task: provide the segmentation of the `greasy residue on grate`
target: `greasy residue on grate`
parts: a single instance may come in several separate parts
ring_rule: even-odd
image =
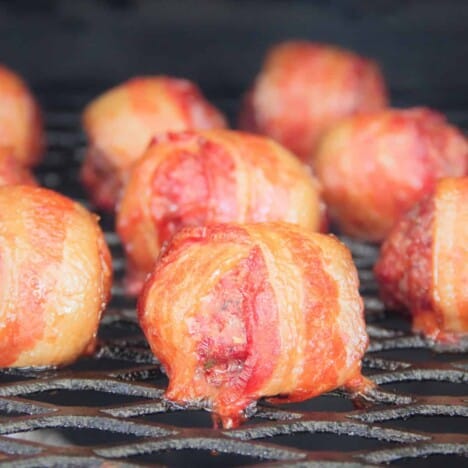
[[[468,398],[466,390],[468,381],[468,362],[462,350],[433,350],[427,341],[411,334],[407,323],[394,316],[385,317],[371,272],[376,253],[375,248],[345,239],[352,250],[360,272],[361,288],[365,301],[371,344],[364,360],[364,371],[380,385],[380,389],[364,409],[355,409],[346,395],[336,391],[302,403],[276,406],[260,402],[256,415],[238,429],[229,431],[212,429],[208,413],[195,409],[183,411],[166,403],[161,397],[167,381],[149,350],[136,322],[133,301],[123,297],[120,282],[124,266],[121,247],[113,230],[113,219],[103,215],[102,223],[113,254],[116,277],[113,300],[103,320],[100,330],[101,348],[95,357],[82,359],[73,365],[60,370],[0,370],[0,461],[15,466],[97,466],[112,460],[112,466],[148,464],[179,466],[227,466],[261,464],[324,466],[325,462],[333,465],[393,463],[419,466],[444,463],[450,466],[466,464],[468,453]],[[85,195],[76,178],[85,143],[80,129],[79,110],[99,90],[70,92],[44,89],[41,94],[48,131],[49,149],[46,160],[37,172],[42,183],[86,203]],[[466,125],[468,113],[457,111],[449,115],[457,124]],[[235,101],[227,99],[217,104],[232,114]]]

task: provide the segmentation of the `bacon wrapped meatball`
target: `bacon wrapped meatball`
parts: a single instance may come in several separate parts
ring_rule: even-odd
[[[13,156],[13,151],[9,148],[0,146],[0,186],[11,185],[16,185],[20,184],[25,185],[36,185],[36,182],[30,170],[25,167]]]
[[[397,223],[382,246],[380,256],[375,268],[375,273],[380,286],[382,297],[388,308],[408,310],[413,317],[413,329],[441,342],[456,341],[462,336],[468,336],[468,177],[443,179],[438,182],[434,194],[426,197],[421,201]]]
[[[0,66],[0,146],[7,146],[12,149],[14,155],[23,166],[32,166],[37,164],[41,158],[44,147],[44,133],[41,114],[39,107],[33,96],[27,86],[19,76],[4,66]]]
[[[43,188],[24,186],[0,187],[0,289],[2,299],[0,303],[0,367],[63,365],[73,361],[85,352],[92,351],[100,317],[109,297],[111,282],[111,258],[95,216],[78,204],[63,196]]]
[[[360,111],[378,110],[387,106],[387,94],[384,81],[378,66],[373,62],[348,51],[327,45],[300,41],[292,41],[278,44],[270,50],[251,90],[246,94],[240,117],[240,128],[270,136],[292,151],[304,161],[311,163],[318,140],[322,133],[342,118]]]
[[[186,80],[161,76],[134,78],[107,92],[92,102],[84,111],[83,124],[89,140],[89,144],[81,174],[81,178],[96,206],[110,211],[114,208],[122,183],[123,172],[142,155],[153,136],[172,131],[226,127],[226,121],[220,112],[207,102],[196,85]]]
[[[406,110],[387,110],[355,116],[342,121],[327,133],[322,141],[314,162],[315,173],[323,185],[324,197],[331,216],[345,233],[366,240],[378,242],[383,240],[399,217],[426,194],[433,191],[436,181],[442,177],[467,175],[468,165],[468,142],[460,131],[447,123],[442,114],[423,108]]]
[[[228,130],[212,130],[203,132],[187,132],[168,135],[155,141],[133,168],[118,210],[117,229],[125,249],[128,261],[127,290],[129,294],[137,294],[147,274],[151,272],[162,243],[169,240],[181,227],[222,222],[241,222],[287,221],[298,224],[309,230],[319,230],[323,221],[318,187],[306,168],[290,153],[271,140],[261,137]]]
[[[332,236],[308,232],[298,226],[285,223],[261,223],[248,225],[226,224],[185,228],[176,235],[160,257],[151,276],[147,280],[138,304],[139,321],[152,350],[170,377],[166,397],[179,404],[199,404],[214,412],[226,428],[235,427],[244,418],[246,408],[262,397],[282,396],[282,401],[301,401],[342,386],[353,392],[365,392],[372,384],[361,375],[361,359],[368,343],[363,314],[363,304],[358,291],[358,277],[350,254],[346,247]]]

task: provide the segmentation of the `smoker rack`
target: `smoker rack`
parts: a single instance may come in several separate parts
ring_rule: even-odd
[[[266,464],[270,466],[370,466],[383,463],[414,466],[462,465],[468,463],[468,398],[467,394],[468,364],[466,349],[434,350],[430,342],[410,333],[407,323],[398,317],[385,315],[372,274],[372,266],[377,252],[375,247],[345,239],[352,251],[359,270],[371,343],[364,360],[364,373],[380,385],[380,389],[363,409],[355,409],[349,397],[337,391],[297,404],[274,406],[260,401],[256,415],[236,430],[216,430],[212,428],[209,413],[196,409],[182,410],[164,401],[163,394],[167,381],[149,350],[136,322],[134,301],[124,298],[121,285],[124,262],[121,247],[113,229],[113,218],[103,215],[101,221],[112,253],[116,279],[113,291],[113,299],[102,321],[99,335],[101,345],[96,355],[62,369],[0,369],[0,462],[5,466],[133,466],[137,465],[204,466],[232,466]],[[41,183],[89,205],[77,179],[77,172],[82,158],[85,141],[80,129],[80,113],[84,104],[103,89],[52,86],[38,91],[46,112],[49,148],[46,159],[37,172]],[[467,128],[468,112],[445,109],[453,122]],[[235,99],[218,99],[216,103],[232,117]]]

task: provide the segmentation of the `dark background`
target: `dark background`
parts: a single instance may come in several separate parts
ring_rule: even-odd
[[[54,85],[105,88],[136,74],[164,73],[187,77],[196,81],[210,98],[238,96],[246,87],[257,71],[266,48],[274,42],[293,37],[336,43],[377,59],[382,65],[397,104],[427,104],[437,107],[468,107],[468,0],[435,0],[299,1],[191,0],[184,1],[112,0],[50,0],[8,1],[0,0],[0,61],[17,70],[35,87]]]

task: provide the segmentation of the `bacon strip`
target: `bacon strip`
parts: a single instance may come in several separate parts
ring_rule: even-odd
[[[95,217],[82,207],[71,200],[49,190],[26,186],[0,187],[0,367],[11,366],[29,366],[62,365],[69,363],[93,347],[101,314],[109,298],[112,276],[110,255]]]
[[[387,104],[387,94],[384,81],[379,68],[375,63],[348,51],[324,44],[313,43],[304,41],[288,41],[274,46],[268,53],[252,88],[246,93],[239,120],[240,128],[269,136],[283,145],[307,163],[311,162],[318,142],[324,131],[341,119],[357,112],[383,109]]]
[[[211,130],[200,132],[169,133],[164,137],[156,139],[139,162],[133,167],[118,210],[117,229],[124,245],[129,263],[127,279],[127,291],[131,294],[138,294],[145,277],[151,270],[162,245],[183,227],[225,222],[247,222],[286,221],[298,224],[309,230],[319,230],[324,225],[318,185],[305,168],[288,152],[267,138],[226,130]]]
[[[379,282],[383,300],[389,308],[407,310],[412,314],[414,330],[440,342],[452,342],[460,340],[468,331],[468,177],[440,179],[434,193],[420,202],[397,223],[382,246],[380,257],[374,269]]]
[[[45,136],[40,108],[34,97],[24,81],[16,74],[4,66],[0,65],[0,146],[6,146],[11,148],[15,157],[22,166],[29,167],[37,165],[41,158],[45,144]]]
[[[468,174],[468,142],[460,130],[450,125],[442,114],[425,108],[393,109],[364,113],[342,120],[325,134],[314,158],[313,165],[315,172],[323,187],[324,198],[331,216],[338,224],[343,233],[373,242],[382,242],[398,219],[417,202],[434,190],[437,180],[443,177],[459,177]]]
[[[357,273],[348,250],[334,238],[319,233],[309,233],[296,226],[284,223],[262,223],[246,225],[226,224],[186,228],[175,236],[156,264],[154,271],[147,281],[138,303],[139,321],[152,349],[164,366],[170,381],[166,397],[180,404],[199,404],[213,411],[225,427],[235,427],[245,418],[244,410],[259,398],[281,396],[283,401],[300,401],[344,385],[352,391],[363,391],[371,385],[360,373],[361,359],[367,346],[362,300],[359,295]]]
[[[450,331],[460,331],[468,332],[468,177],[460,179],[444,179],[437,187],[435,195],[435,219],[433,249],[433,288],[434,306],[443,316],[443,329]]]
[[[220,112],[208,103],[196,85],[189,81],[163,76],[134,78],[104,93],[87,106],[83,115],[83,124],[89,140],[89,146],[81,174],[82,182],[89,191],[94,203],[100,208],[111,210],[115,207],[124,179],[124,173],[143,153],[153,137],[171,131],[225,127],[226,121]]]

